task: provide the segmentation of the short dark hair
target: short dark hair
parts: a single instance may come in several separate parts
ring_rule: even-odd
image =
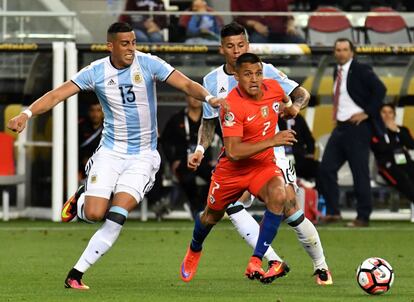
[[[348,42],[350,46],[351,51],[354,52],[355,52],[355,47],[353,43],[350,39],[346,38],[340,38],[336,39],[336,40],[334,44],[334,47],[336,47],[336,44],[339,42]]]
[[[229,36],[236,36],[241,34],[246,36],[246,40],[248,39],[247,32],[244,26],[236,22],[232,22],[230,23],[225,25],[221,30],[221,31],[220,35],[222,39]]]
[[[262,62],[260,58],[255,54],[251,53],[245,53],[243,54],[237,58],[235,67],[237,71],[241,66],[244,63],[252,63],[250,64],[258,63],[262,64]]]
[[[128,23],[122,22],[116,22],[112,24],[111,24],[108,29],[107,32],[108,37],[118,33],[125,32],[129,32],[133,31],[133,28]]]
[[[391,108],[395,115],[396,111],[396,106],[394,104],[390,103],[385,103],[381,105],[380,109],[381,111],[384,107],[388,107]]]

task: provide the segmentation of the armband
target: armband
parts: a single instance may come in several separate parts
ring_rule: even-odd
[[[31,110],[30,109],[26,109],[23,111],[21,112],[27,115],[29,119],[31,118],[33,114]]]
[[[212,95],[207,95],[204,100],[205,100],[205,102],[209,103],[209,101],[213,98],[215,97]]]
[[[284,104],[286,108],[288,108],[292,106],[293,104],[290,98],[289,101],[285,103]]]
[[[201,145],[197,145],[196,150],[195,148],[195,152],[200,151],[203,155],[205,151],[205,150],[203,146]]]

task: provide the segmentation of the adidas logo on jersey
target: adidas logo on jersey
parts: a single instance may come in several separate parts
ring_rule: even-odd
[[[107,86],[117,85],[116,84],[116,82],[112,79],[111,78],[109,82],[108,80]]]
[[[223,93],[227,91],[226,90],[224,87],[222,87],[219,92],[219,93]]]

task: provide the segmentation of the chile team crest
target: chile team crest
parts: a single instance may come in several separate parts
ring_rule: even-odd
[[[268,106],[265,106],[261,107],[261,114],[263,118],[267,118],[269,114],[269,110]]]
[[[279,112],[279,106],[280,106],[279,102],[274,102],[272,106],[273,109],[276,113],[277,115]]]

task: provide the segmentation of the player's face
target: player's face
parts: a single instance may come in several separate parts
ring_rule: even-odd
[[[127,32],[116,33],[107,43],[108,48],[111,53],[111,59],[113,64],[118,68],[125,68],[129,66],[133,63],[136,45],[135,33],[133,31]]]
[[[251,97],[255,99],[260,98],[262,93],[261,89],[263,78],[263,69],[261,63],[243,63],[240,67],[236,72],[235,77],[238,82],[241,89]]]
[[[393,109],[392,108],[388,106],[384,106],[381,110],[381,116],[384,122],[389,122],[394,121],[395,117],[395,113]]]
[[[222,39],[220,47],[220,53],[225,56],[226,63],[230,65],[234,68],[237,58],[248,51],[249,45],[248,41],[246,40],[246,36],[242,34],[234,36],[229,36]]]
[[[338,64],[341,65],[342,65],[348,62],[353,56],[353,52],[349,43],[350,42],[344,41],[340,41],[335,44],[334,55]]]

